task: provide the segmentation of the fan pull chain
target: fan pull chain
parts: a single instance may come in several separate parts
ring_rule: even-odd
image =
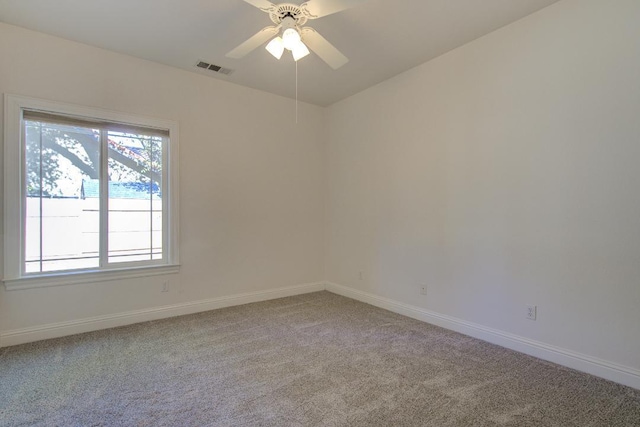
[[[297,125],[298,121],[298,63],[299,62],[295,61],[296,73],[296,89],[295,87],[296,95],[295,114],[295,122]]]

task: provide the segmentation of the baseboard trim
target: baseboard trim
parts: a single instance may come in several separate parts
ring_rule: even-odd
[[[320,291],[325,289],[324,283],[320,282],[255,292],[245,293],[209,299],[156,307],[120,313],[42,325],[27,328],[11,330],[0,333],[0,347],[10,346],[47,339],[60,337],[137,323],[218,309],[233,306]]]
[[[324,288],[330,292],[363,302],[400,314],[470,336],[570,368],[584,372],[640,390],[640,370],[624,366],[597,358],[509,333],[434,312],[429,310],[333,283],[328,282]]]
[[[536,357],[638,389],[640,389],[640,370],[624,366],[611,362],[488,327],[366,292],[329,282],[321,282],[254,292],[245,293],[209,299],[176,304],[70,321],[47,324],[27,328],[11,330],[0,333],[0,347],[4,347],[137,323],[190,314],[222,308],[325,290],[340,295],[413,318]]]

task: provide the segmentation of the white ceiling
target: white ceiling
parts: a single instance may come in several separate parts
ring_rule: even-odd
[[[293,98],[295,94],[295,62],[286,53],[279,62],[261,47],[239,60],[225,58],[226,53],[264,27],[272,25],[267,14],[240,0],[0,0],[0,21],[199,73],[223,80]],[[475,39],[558,1],[558,0],[371,0],[361,5],[308,23],[346,55],[351,61],[335,71],[313,54],[298,62],[299,99],[322,106],[327,106]],[[236,70],[230,77],[194,68],[198,59]],[[292,0],[296,5],[303,2]]]

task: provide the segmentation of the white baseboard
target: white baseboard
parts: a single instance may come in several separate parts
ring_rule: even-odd
[[[363,302],[403,315],[451,330],[517,351],[523,353],[580,371],[635,388],[640,390],[640,370],[624,366],[562,348],[526,338],[456,318],[440,314],[432,311],[333,283],[326,283],[326,290],[350,298]]]
[[[4,347],[47,339],[172,317],[290,296],[325,290],[413,318],[533,356],[635,388],[640,390],[640,370],[628,367],[565,349],[438,313],[429,310],[333,283],[313,283],[302,285],[234,295],[113,314],[0,332],[0,347]]]
[[[209,299],[163,306],[114,314],[81,319],[7,331],[0,333],[0,347],[4,347],[53,338],[71,335],[148,321],[212,310],[227,307],[325,290],[324,282],[307,284],[262,291],[239,294]]]

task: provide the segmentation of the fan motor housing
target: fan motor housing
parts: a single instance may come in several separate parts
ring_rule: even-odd
[[[300,6],[294,4],[284,3],[277,5],[275,10],[269,13],[271,19],[276,25],[280,25],[285,18],[290,17],[295,20],[295,25],[299,26],[303,26],[307,22],[308,18],[303,12]]]

